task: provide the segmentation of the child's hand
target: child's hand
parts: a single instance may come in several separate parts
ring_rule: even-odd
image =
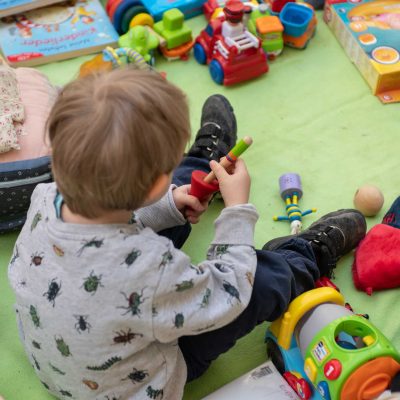
[[[239,158],[235,163],[234,168],[230,174],[218,163],[215,161],[210,161],[210,166],[218,181],[220,191],[225,203],[225,207],[248,203],[251,181],[251,179],[249,175],[245,164],[243,160]]]
[[[172,192],[174,201],[177,208],[185,217],[188,221],[192,224],[198,223],[200,218],[201,214],[207,209],[210,198],[208,198],[201,203],[198,198],[189,194],[191,185],[187,184],[176,188]]]

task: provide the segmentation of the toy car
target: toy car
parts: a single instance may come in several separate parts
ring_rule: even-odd
[[[209,64],[209,68],[212,79],[219,84],[230,85],[251,79],[260,76],[268,71],[267,57],[261,46],[261,41],[246,30],[240,40],[235,41],[230,38],[225,38],[222,34],[222,28],[223,18],[218,18],[211,21],[195,40],[194,51],[194,56],[197,62],[201,64]]]
[[[373,399],[385,391],[390,385],[392,380],[400,371],[400,355],[383,334],[364,317],[353,314],[345,305],[343,296],[332,287],[320,287],[304,293],[291,302],[288,309],[282,317],[272,323],[266,335],[267,351],[274,364],[301,399],[324,400],[342,400]]]

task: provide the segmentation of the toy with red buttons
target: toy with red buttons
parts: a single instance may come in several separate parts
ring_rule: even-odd
[[[272,323],[266,334],[267,350],[269,356],[279,371],[301,399],[324,400],[360,400],[377,398],[385,393],[397,391],[400,378],[400,355],[386,337],[367,319],[354,313],[347,307],[342,294],[331,283],[324,287],[322,282],[322,286],[304,293],[291,302],[286,312],[277,320]]]

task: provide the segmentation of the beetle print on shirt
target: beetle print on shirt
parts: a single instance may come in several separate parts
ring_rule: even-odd
[[[57,278],[53,278],[49,283],[48,287],[48,291],[44,293],[43,294],[52,305],[54,308],[55,306],[55,301],[57,297],[61,294],[60,290],[62,285],[61,281],[57,282]]]
[[[133,316],[139,316],[140,318],[141,311],[139,307],[147,298],[143,298],[143,291],[147,288],[143,288],[140,293],[136,292],[132,292],[129,296],[129,297],[123,292],[119,292],[126,298],[124,299],[128,302],[128,306],[119,306],[116,308],[120,308],[125,310],[127,311],[121,315],[125,315],[130,312]]]
[[[102,274],[98,275],[94,275],[94,270],[92,270],[89,275],[85,279],[84,277],[84,282],[81,288],[83,287],[85,291],[94,295],[99,287],[104,287],[102,284],[101,280],[102,278]]]
[[[104,242],[104,239],[96,239],[96,237],[94,237],[94,238],[88,241],[85,241],[87,240],[80,242],[83,244],[81,248],[78,250],[77,255],[80,256],[81,256],[84,250],[88,248],[97,248],[97,249],[103,246]]]
[[[134,248],[126,257],[124,261],[121,264],[121,265],[126,264],[128,268],[130,267],[141,254],[141,250],[137,249]]]

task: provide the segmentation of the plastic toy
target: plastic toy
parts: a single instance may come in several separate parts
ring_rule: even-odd
[[[290,2],[294,2],[296,0],[272,0],[271,3],[271,9],[273,13],[278,14],[280,13],[285,5]]]
[[[271,324],[266,336],[268,354],[277,368],[286,379],[301,399],[324,400],[360,400],[373,399],[389,388],[393,379],[400,371],[400,355],[389,341],[373,324],[363,317],[352,313],[344,304],[344,298],[338,291],[330,287],[321,287],[304,293],[291,302],[288,309],[283,316]]]
[[[188,54],[194,44],[192,37],[192,31],[184,22],[184,14],[177,8],[166,11],[163,15],[162,20],[154,24],[153,28],[155,32],[165,39],[164,43],[160,45],[160,49],[163,55],[168,59],[174,59],[176,58],[187,59]]]
[[[199,170],[195,170],[192,174],[191,181],[191,187],[190,194],[202,200],[206,198],[213,193],[219,190],[219,186],[214,173],[212,171],[208,174],[204,172]],[[247,136],[242,139],[230,150],[226,156],[221,159],[220,163],[224,168],[228,168],[230,165],[234,164],[239,156],[251,145],[253,141],[251,137]]]
[[[353,202],[356,209],[358,209],[364,216],[369,217],[375,216],[381,209],[384,203],[384,197],[381,191],[376,186],[370,185],[365,185],[356,190],[354,197]]]
[[[138,52],[143,57],[145,61],[152,65],[154,64],[154,50],[159,46],[159,41],[156,35],[155,35],[143,26],[138,25],[131,28],[127,33],[123,35],[119,38],[118,43],[121,47],[130,48]]]
[[[300,175],[293,173],[288,173],[283,175],[279,178],[280,194],[286,205],[286,210],[287,216],[274,216],[273,221],[290,221],[291,234],[298,234],[302,228],[302,217],[309,214],[317,211],[316,208],[309,209],[303,212],[299,209],[298,202],[303,195]]]
[[[306,48],[309,42],[315,33],[317,21],[314,10],[308,3],[300,3],[288,2],[283,8],[279,15],[281,22],[284,27],[284,31],[283,38],[285,45],[300,49]]]
[[[94,72],[106,72],[118,67],[123,64],[122,60],[125,59],[127,63],[132,63],[136,65],[138,69],[150,69],[150,67],[139,53],[132,49],[128,48],[120,48],[114,49],[108,46],[103,52],[97,55],[90,60],[82,64],[80,68],[79,76],[82,77]]]
[[[243,3],[236,1],[232,1],[227,3],[224,9],[224,16],[211,21],[195,40],[194,55],[197,62],[201,64],[209,64],[209,68],[212,79],[218,84],[229,85],[241,82],[260,76],[268,71],[267,57],[261,46],[261,41],[248,31],[242,22],[245,9]]]
[[[204,3],[203,7],[203,11],[205,16],[208,21],[212,19],[216,18],[220,15],[219,14],[223,12],[223,9],[227,1],[221,0],[208,0]],[[255,0],[238,0],[247,6],[251,6],[252,9],[257,8],[258,8],[259,4],[259,2]]]
[[[128,31],[130,23],[136,16],[142,13],[149,13],[155,21],[161,20],[164,13],[170,9],[177,8],[182,11],[186,18],[190,18],[202,13],[202,7],[205,0],[108,0],[106,4],[106,10],[115,28],[119,34],[123,34]]]
[[[283,36],[283,32],[284,28],[280,20],[277,16],[266,15],[258,16],[259,12],[253,11],[250,18],[248,25],[250,31],[262,40],[262,47],[267,54],[269,60],[273,60],[282,52],[284,45]]]

